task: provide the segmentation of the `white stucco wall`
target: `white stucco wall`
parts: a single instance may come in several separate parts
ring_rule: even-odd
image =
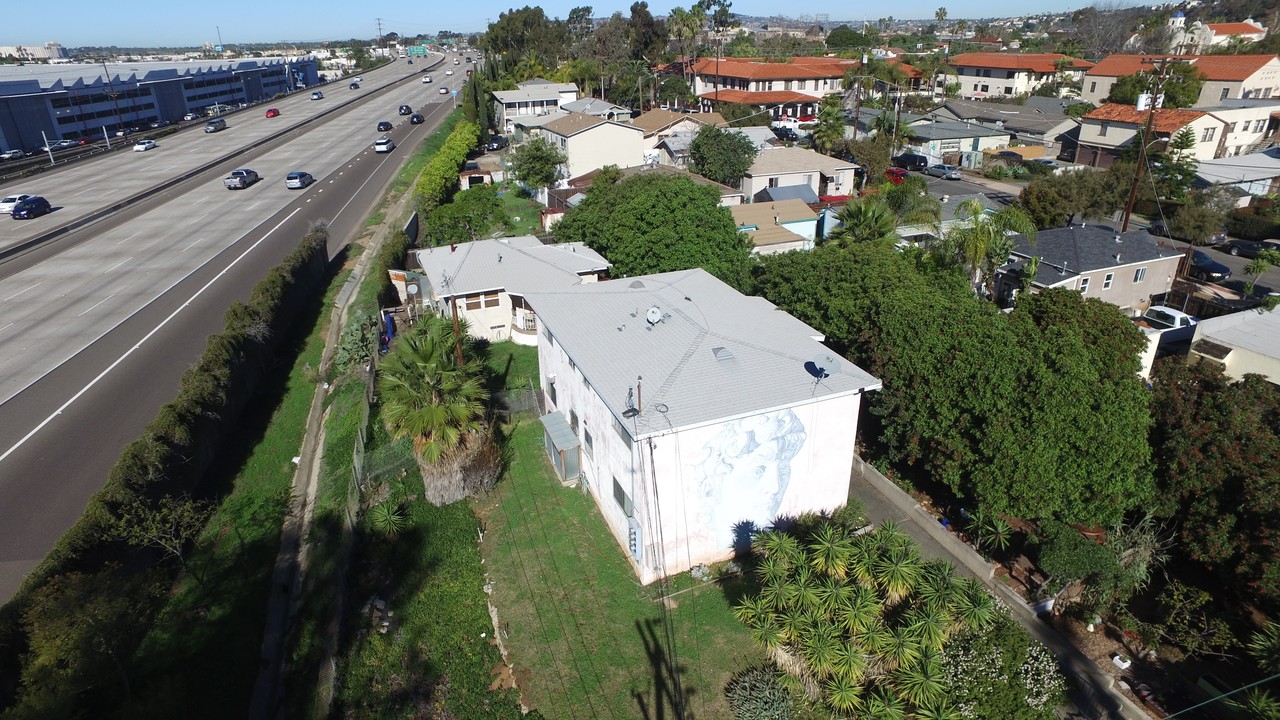
[[[614,123],[604,123],[566,138],[544,130],[542,131],[545,137],[564,152],[567,158],[565,165],[566,177],[575,178],[610,164],[620,167],[632,167],[644,163],[644,139],[642,130],[627,125]]]

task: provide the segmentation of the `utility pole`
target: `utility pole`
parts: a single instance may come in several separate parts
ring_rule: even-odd
[[[1143,132],[1138,136],[1139,150],[1138,161],[1123,217],[1121,232],[1127,232],[1136,199],[1137,191],[1146,166],[1147,156],[1147,146],[1152,142],[1151,137],[1158,104],[1162,104],[1159,100],[1161,90],[1166,79],[1166,72],[1176,60],[1169,58],[1152,58],[1142,60],[1151,64],[1155,72],[1147,118]]]
[[[113,81],[106,65],[105,60],[102,63],[104,74],[109,86],[109,90],[108,94],[111,98],[114,106],[117,123],[124,132],[126,141],[129,133],[123,122],[118,101],[119,94],[114,91]]]
[[[382,46],[382,22],[381,18],[376,18],[377,34],[377,43],[379,48],[383,47]]]

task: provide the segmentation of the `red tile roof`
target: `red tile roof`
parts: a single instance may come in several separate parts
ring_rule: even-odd
[[[956,55],[949,59],[948,64],[954,66],[990,68],[1016,70],[1024,70],[1040,73],[1051,73],[1056,71],[1055,63],[1064,58],[1070,61],[1069,69],[1085,69],[1093,67],[1093,63],[1056,53],[1025,53],[976,52]]]
[[[793,91],[747,91],[732,89],[727,89],[702,93],[699,97],[708,100],[753,105],[770,105],[796,103],[819,103],[820,99],[806,94]]]
[[[1265,32],[1260,28],[1247,22],[1234,22],[1230,23],[1211,23],[1206,25],[1216,35],[1222,36],[1229,35],[1252,34]]]
[[[793,62],[779,63],[750,61],[739,59],[727,59],[703,58],[693,65],[693,72],[703,75],[715,75],[753,80],[762,79],[810,79],[843,78],[846,66],[852,66],[854,61],[836,58],[792,58]]]
[[[1137,110],[1135,106],[1109,103],[1085,114],[1082,119],[1103,121],[1134,125],[1145,125],[1147,118],[1147,112]],[[1163,133],[1173,133],[1207,114],[1201,111],[1178,109],[1157,109],[1154,114],[1153,131]]]
[[[1119,77],[1133,75],[1141,71],[1153,69],[1151,63],[1143,61],[1156,57],[1179,59],[1188,62],[1202,74],[1206,80],[1219,81],[1242,81],[1247,79],[1266,65],[1276,59],[1277,55],[1168,55],[1160,56],[1113,54],[1101,60],[1085,74],[1090,76]]]

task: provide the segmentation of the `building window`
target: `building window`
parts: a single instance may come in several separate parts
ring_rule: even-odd
[[[593,459],[594,445],[592,436],[588,428],[584,424],[583,429],[585,454],[586,453],[588,459]]]
[[[634,516],[634,507],[631,499],[623,489],[615,476],[613,479],[613,493],[615,501],[624,513],[626,517],[630,518]]]
[[[984,92],[989,92],[989,86],[985,84],[981,86],[981,91]]]
[[[550,378],[546,378],[544,383],[547,389],[547,394],[551,404],[554,407],[557,403],[557,395],[554,381]]]
[[[1228,99],[1230,91],[1230,88],[1222,88],[1220,95],[1220,100]]]
[[[491,292],[478,295],[468,296],[465,301],[465,306],[467,310],[477,310],[483,308],[499,307],[499,292]]]
[[[1264,129],[1266,121],[1265,119],[1258,119],[1255,124],[1254,131],[1255,133],[1262,132]]]
[[[1210,142],[1214,140],[1216,128],[1212,127],[1207,127],[1204,131],[1202,135],[1201,142]]]
[[[807,80],[799,80],[798,83],[798,90],[802,91],[807,89]],[[815,79],[815,90],[817,89],[816,85],[817,81]]]
[[[772,177],[768,179],[768,188],[774,188],[778,187],[779,181],[778,177]]]
[[[1016,74],[1014,70],[1007,70],[1006,73],[1006,79],[1010,79],[1014,78]]]
[[[1013,93],[1013,88],[1010,86],[1006,86],[1004,89],[1004,93],[1008,95],[1012,95]]]
[[[570,425],[571,429],[576,436],[578,435],[579,423],[579,419],[576,413],[576,411],[571,409],[570,412]]]
[[[1104,277],[1103,289],[1106,290],[1111,288],[1113,284],[1114,277],[1114,273],[1107,273]]]
[[[982,71],[982,77],[988,77],[988,78],[992,76],[991,69],[985,67]]]
[[[1088,290],[1090,278],[1086,276],[1080,278],[1079,285],[1079,290],[1082,295],[1086,294]]]
[[[1263,98],[1270,98],[1272,94],[1272,88],[1265,88],[1263,92]]]
[[[1228,125],[1226,132],[1228,134],[1236,132],[1237,126],[1237,122],[1233,122]],[[1249,124],[1246,120],[1246,126]]]
[[[1139,267],[1135,271],[1133,282],[1136,284],[1144,282],[1147,272],[1147,268],[1143,267]]]
[[[977,92],[979,90],[979,86],[976,82],[973,86],[973,91]]]
[[[1089,91],[1091,94],[1096,92],[1097,81],[1091,81]]]
[[[1109,122],[1101,122],[1099,128],[1099,136],[1103,137],[1107,136],[1109,128]]]

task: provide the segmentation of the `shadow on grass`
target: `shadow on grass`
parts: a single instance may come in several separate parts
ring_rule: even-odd
[[[694,689],[685,687],[682,678],[688,671],[669,650],[674,646],[674,637],[670,634],[669,617],[660,617],[634,621],[644,649],[645,656],[649,664],[652,684],[648,692],[633,691],[633,697],[644,720],[694,720],[693,714],[689,709],[689,701],[695,693]]]

